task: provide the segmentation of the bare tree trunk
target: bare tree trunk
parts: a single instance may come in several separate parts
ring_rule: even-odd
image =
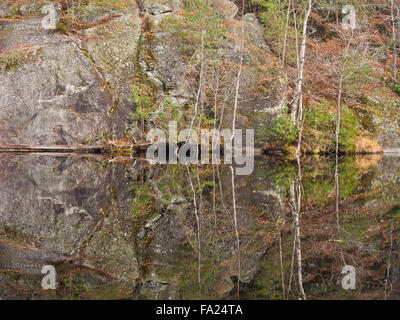
[[[238,100],[240,85],[242,69],[243,69],[244,52],[245,33],[243,16],[244,18],[244,0],[242,2],[241,27],[241,55],[238,73],[237,76],[236,87],[234,104],[234,108],[232,124],[232,133],[231,140],[233,140],[235,129],[236,123],[236,119],[238,104]]]
[[[278,47],[277,51],[278,53],[278,57],[279,61],[282,61],[281,52],[281,40],[280,36],[277,43]],[[277,13],[278,17],[278,21],[281,17],[281,0],[278,0],[278,11]],[[279,32],[280,34],[280,27],[278,27]]]
[[[385,294],[384,299],[387,300],[387,292],[388,284],[390,281],[390,293],[392,290],[392,285],[390,269],[391,269],[391,260],[393,249],[393,213],[391,217],[390,232],[390,248],[388,261],[387,266],[386,276],[385,283]]]
[[[305,118],[305,113],[303,116],[303,97],[304,96],[300,95],[300,108],[299,112],[300,116],[299,115],[298,130],[298,145],[295,153],[298,157],[299,156],[301,152],[301,148],[303,131],[304,124]]]
[[[396,35],[396,24],[394,10],[394,2],[395,1],[391,0],[391,11],[392,31],[392,36],[393,46],[394,60],[393,71],[394,81],[396,85],[397,83],[397,49],[396,40],[397,42]]]
[[[193,117],[190,126],[188,133],[187,140],[189,140],[194,123],[197,116],[199,103],[201,95],[202,95],[203,82],[204,72],[204,36],[206,32],[206,30],[204,30],[204,18],[203,16],[202,22],[201,39],[200,66],[200,76],[198,89],[196,99]]]
[[[282,67],[286,66],[285,65],[286,48],[287,44],[287,40],[288,28],[290,12],[291,4],[291,0],[289,0],[288,3],[286,19],[285,31],[283,47],[282,60]]]
[[[280,261],[281,275],[282,293],[282,297],[284,301],[285,299],[285,282],[284,275],[283,258],[282,241],[282,230],[279,230],[279,243]]]
[[[292,279],[293,279],[294,261],[296,245],[296,235],[294,234],[292,253],[291,266],[291,272],[290,274],[288,287],[287,294],[286,296],[289,297],[291,289]],[[294,191],[294,188],[293,189]]]
[[[339,137],[340,133],[341,117],[341,106],[343,90],[343,84],[346,78],[352,74],[353,73],[351,73],[345,77],[346,60],[348,56],[348,53],[352,39],[351,37],[349,40],[347,40],[345,51],[342,59],[342,63],[340,71],[338,88],[337,105],[337,109],[336,130],[335,134],[336,146],[336,155],[338,155],[339,151]]]
[[[296,88],[294,94],[294,98],[292,106],[292,110],[295,112],[296,116],[295,122],[298,124],[303,120],[298,118],[299,109],[302,109],[302,99],[299,98],[302,94],[303,77],[304,71],[304,67],[306,51],[307,33],[308,20],[311,13],[312,7],[312,0],[308,0],[308,8],[305,14],[303,23],[302,38],[299,56],[298,67],[298,75],[296,83]],[[297,34],[296,37],[297,39]]]
[[[338,93],[337,110],[336,129],[335,137],[336,139],[336,155],[338,155],[339,149],[339,136],[340,132],[341,116],[341,104],[342,96],[343,84],[343,80],[344,66],[343,66],[339,81]]]
[[[293,16],[295,32],[295,47],[296,51],[297,71],[297,75],[299,75],[300,71],[300,63],[299,50],[298,35],[297,16],[295,8],[295,4],[293,1]],[[295,91],[294,96],[292,103],[292,120],[294,125],[298,124],[297,123],[297,95]],[[298,79],[296,79],[296,86],[297,88]]]

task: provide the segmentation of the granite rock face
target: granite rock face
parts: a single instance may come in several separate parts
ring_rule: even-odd
[[[134,64],[140,32],[140,22],[137,7],[133,5],[124,11],[102,8],[100,13],[93,8],[82,13],[88,22],[94,21],[99,24],[87,30],[86,40],[41,28],[44,15],[40,9],[51,2],[43,1],[14,8],[25,19],[12,19],[0,22],[0,144],[32,144],[49,145],[56,144],[67,145],[95,143],[105,136],[119,137],[125,133],[127,115],[133,108],[130,98],[135,68]],[[108,17],[110,21],[99,23],[102,17]],[[11,10],[9,5],[2,10]],[[60,9],[56,3],[53,8]]]
[[[132,86],[135,75],[135,64],[137,53],[137,49],[141,33],[141,21],[136,14],[128,14],[104,24],[85,30],[85,34],[88,38],[87,49],[90,56],[94,63],[104,76],[105,81],[109,84],[112,90],[115,100],[119,101],[119,107],[125,107],[133,112],[134,108],[131,101]]]
[[[58,144],[76,144],[98,139],[101,135],[114,130],[118,131],[118,126],[123,127],[123,123],[113,119],[107,114],[113,104],[112,94],[105,86],[102,77],[74,42],[60,35],[51,34],[41,28],[40,20],[28,20],[30,21],[4,23],[0,33],[4,40],[1,55],[3,70],[0,71],[0,143],[33,144],[47,145]]]
[[[47,0],[21,6],[2,5],[2,16],[23,15],[24,21],[13,20],[0,22],[0,143],[33,144],[83,144],[99,142],[105,136],[121,137],[128,132],[137,132],[131,116],[136,113],[136,106],[132,98],[132,85],[145,77],[151,82],[154,89],[153,97],[160,109],[152,111],[156,113],[163,112],[164,103],[168,98],[173,105],[180,107],[195,100],[196,74],[190,61],[200,53],[195,53],[192,59],[183,58],[182,52],[187,49],[178,32],[171,27],[171,19],[180,19],[184,1],[164,1],[143,0],[123,8],[91,5],[75,14],[85,25],[78,36],[45,30],[40,26],[43,18],[42,7],[51,4],[59,11],[60,6]],[[239,95],[237,128],[256,128],[256,144],[261,145],[265,143],[262,133],[280,113],[286,101],[287,81],[276,66],[276,61],[264,39],[262,29],[254,14],[246,14],[243,21],[247,37],[244,41],[244,64]],[[241,54],[242,22],[236,18],[238,9],[232,1],[218,1],[214,3],[216,12],[227,21],[226,42],[222,45],[220,58],[230,67],[224,71],[226,75],[225,91],[234,88]],[[231,127],[233,100],[232,91],[225,99],[224,111],[218,110],[221,114],[223,127]]]

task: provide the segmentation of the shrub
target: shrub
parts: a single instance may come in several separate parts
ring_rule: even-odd
[[[271,128],[268,132],[268,137],[271,143],[278,144],[285,146],[288,146],[296,142],[298,138],[298,129],[294,126],[292,121],[289,115],[284,115],[275,120]]]
[[[304,133],[304,141],[305,149],[309,152],[319,153],[320,152],[334,152],[336,143],[335,135],[336,129],[336,112],[335,108],[330,107],[328,101],[323,101],[320,103],[315,105],[307,110]],[[350,153],[356,152],[356,139],[360,134],[358,117],[352,109],[346,106],[342,107],[341,116],[341,123],[339,139],[339,146],[341,150]]]

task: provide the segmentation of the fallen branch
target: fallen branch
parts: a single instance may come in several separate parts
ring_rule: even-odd
[[[143,142],[131,144],[132,143],[121,143],[109,141],[104,145],[78,145],[74,146],[62,145],[42,146],[32,145],[26,145],[14,144],[0,145],[0,153],[8,153],[12,152],[27,153],[109,153],[115,150],[122,152],[127,151],[144,151],[153,144],[150,142]]]

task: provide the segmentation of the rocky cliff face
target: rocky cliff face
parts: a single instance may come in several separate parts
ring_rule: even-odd
[[[154,109],[150,112],[161,113],[167,100],[179,106],[193,102],[195,97],[194,85],[195,81],[190,62],[182,58],[182,42],[177,34],[166,30],[165,19],[178,18],[184,6],[183,1],[144,1],[124,1],[124,5],[106,6],[93,5],[79,12],[75,18],[79,23],[79,30],[73,33],[66,31],[59,23],[57,31],[44,30],[40,25],[43,18],[42,7],[53,3],[48,1],[39,1],[32,4],[3,4],[1,8],[0,35],[0,143],[41,144],[71,144],[95,142],[106,136],[118,138],[130,133],[137,133],[132,115],[137,108],[132,98],[132,85],[144,79],[151,81],[153,87]],[[245,53],[242,84],[239,95],[239,105],[238,128],[254,127],[264,133],[272,118],[276,118],[286,103],[287,81],[282,73],[276,68],[277,62],[264,40],[261,28],[254,14],[247,14],[244,18],[246,39],[244,43]],[[232,69],[224,86],[234,88],[240,59],[241,23],[236,16],[238,9],[233,2],[220,0],[215,8],[225,20],[227,30],[225,42],[221,48],[224,52],[220,58]],[[232,93],[227,95],[224,108],[223,126],[231,127],[233,98]],[[61,17],[61,5],[53,2]],[[264,143],[262,134],[258,134],[260,146]],[[211,84],[212,79],[205,78],[205,85]],[[145,30],[150,20],[152,30]],[[151,61],[145,58],[147,53],[152,55]],[[145,37],[149,31],[153,35],[150,39]]]
[[[30,20],[14,23],[3,23],[1,31],[3,50],[2,61],[5,61],[5,69],[0,72],[0,110],[1,143],[39,144],[43,145],[56,144],[74,144],[88,141],[103,133],[111,132],[112,126],[108,113],[112,105],[112,96],[96,69],[84,55],[74,42],[60,35],[49,34],[41,29],[40,20]]]
[[[112,3],[105,1],[90,2],[78,8],[69,8],[64,1],[7,1],[0,5],[0,143],[43,144],[71,144],[100,142],[106,137],[142,136],[150,127],[163,127],[168,121],[183,117],[185,126],[193,115],[200,75],[200,33],[195,21],[184,22],[188,15],[196,15],[187,9],[190,3],[183,1],[119,0]],[[261,147],[274,142],[268,135],[271,127],[290,103],[288,95],[294,87],[286,75],[293,73],[291,61],[284,71],[277,57],[276,48],[270,49],[265,39],[265,27],[260,24],[258,15],[248,12],[242,19],[234,1],[218,0],[213,2],[220,29],[210,28],[207,32],[218,41],[206,39],[206,50],[214,51],[205,60],[202,88],[204,94],[200,96],[201,108],[211,119],[214,113],[222,128],[232,128],[235,90],[242,52],[241,48],[243,35],[243,67],[238,95],[238,113],[235,124],[239,128],[255,128],[256,145]],[[361,105],[358,111],[359,132],[377,140],[387,150],[398,151],[400,138],[397,113],[398,97],[385,83],[390,55],[386,54],[376,61],[373,82],[382,81],[382,89],[369,89],[373,83],[366,83],[359,92],[345,97],[346,103],[356,110]],[[329,100],[335,99],[335,85],[321,73],[317,59],[335,45],[331,38],[328,42],[316,39],[323,36],[332,37],[330,19],[322,23],[318,17],[320,8],[316,8],[309,27],[320,31],[310,34],[309,63],[307,74],[308,90]],[[40,26],[44,17],[43,8],[49,5],[55,6],[59,18],[56,31],[46,30]],[[304,150],[326,148],[317,141],[323,133],[315,133],[313,128],[306,128]],[[383,25],[377,36],[385,41],[386,34]],[[321,103],[320,97],[311,102],[312,94],[307,103]]]
[[[87,41],[84,45],[78,37],[69,37],[61,33],[42,29],[41,22],[44,16],[40,10],[50,2],[38,2],[28,5],[8,7],[8,16],[11,8],[23,16],[17,21],[10,19],[1,22],[0,35],[1,42],[0,103],[1,143],[42,144],[72,144],[93,142],[106,135],[120,135],[124,133],[126,125],[125,113],[121,110],[116,110],[116,105],[130,107],[129,102],[132,75],[131,71],[137,42],[139,24],[129,12],[121,18],[111,22],[107,35],[96,27],[87,29]],[[85,20],[94,21],[110,13],[104,10],[89,18],[85,16]],[[3,16],[7,16],[7,7],[3,7]],[[92,38],[98,39],[93,46]],[[55,8],[60,8],[57,4],[53,4]]]

